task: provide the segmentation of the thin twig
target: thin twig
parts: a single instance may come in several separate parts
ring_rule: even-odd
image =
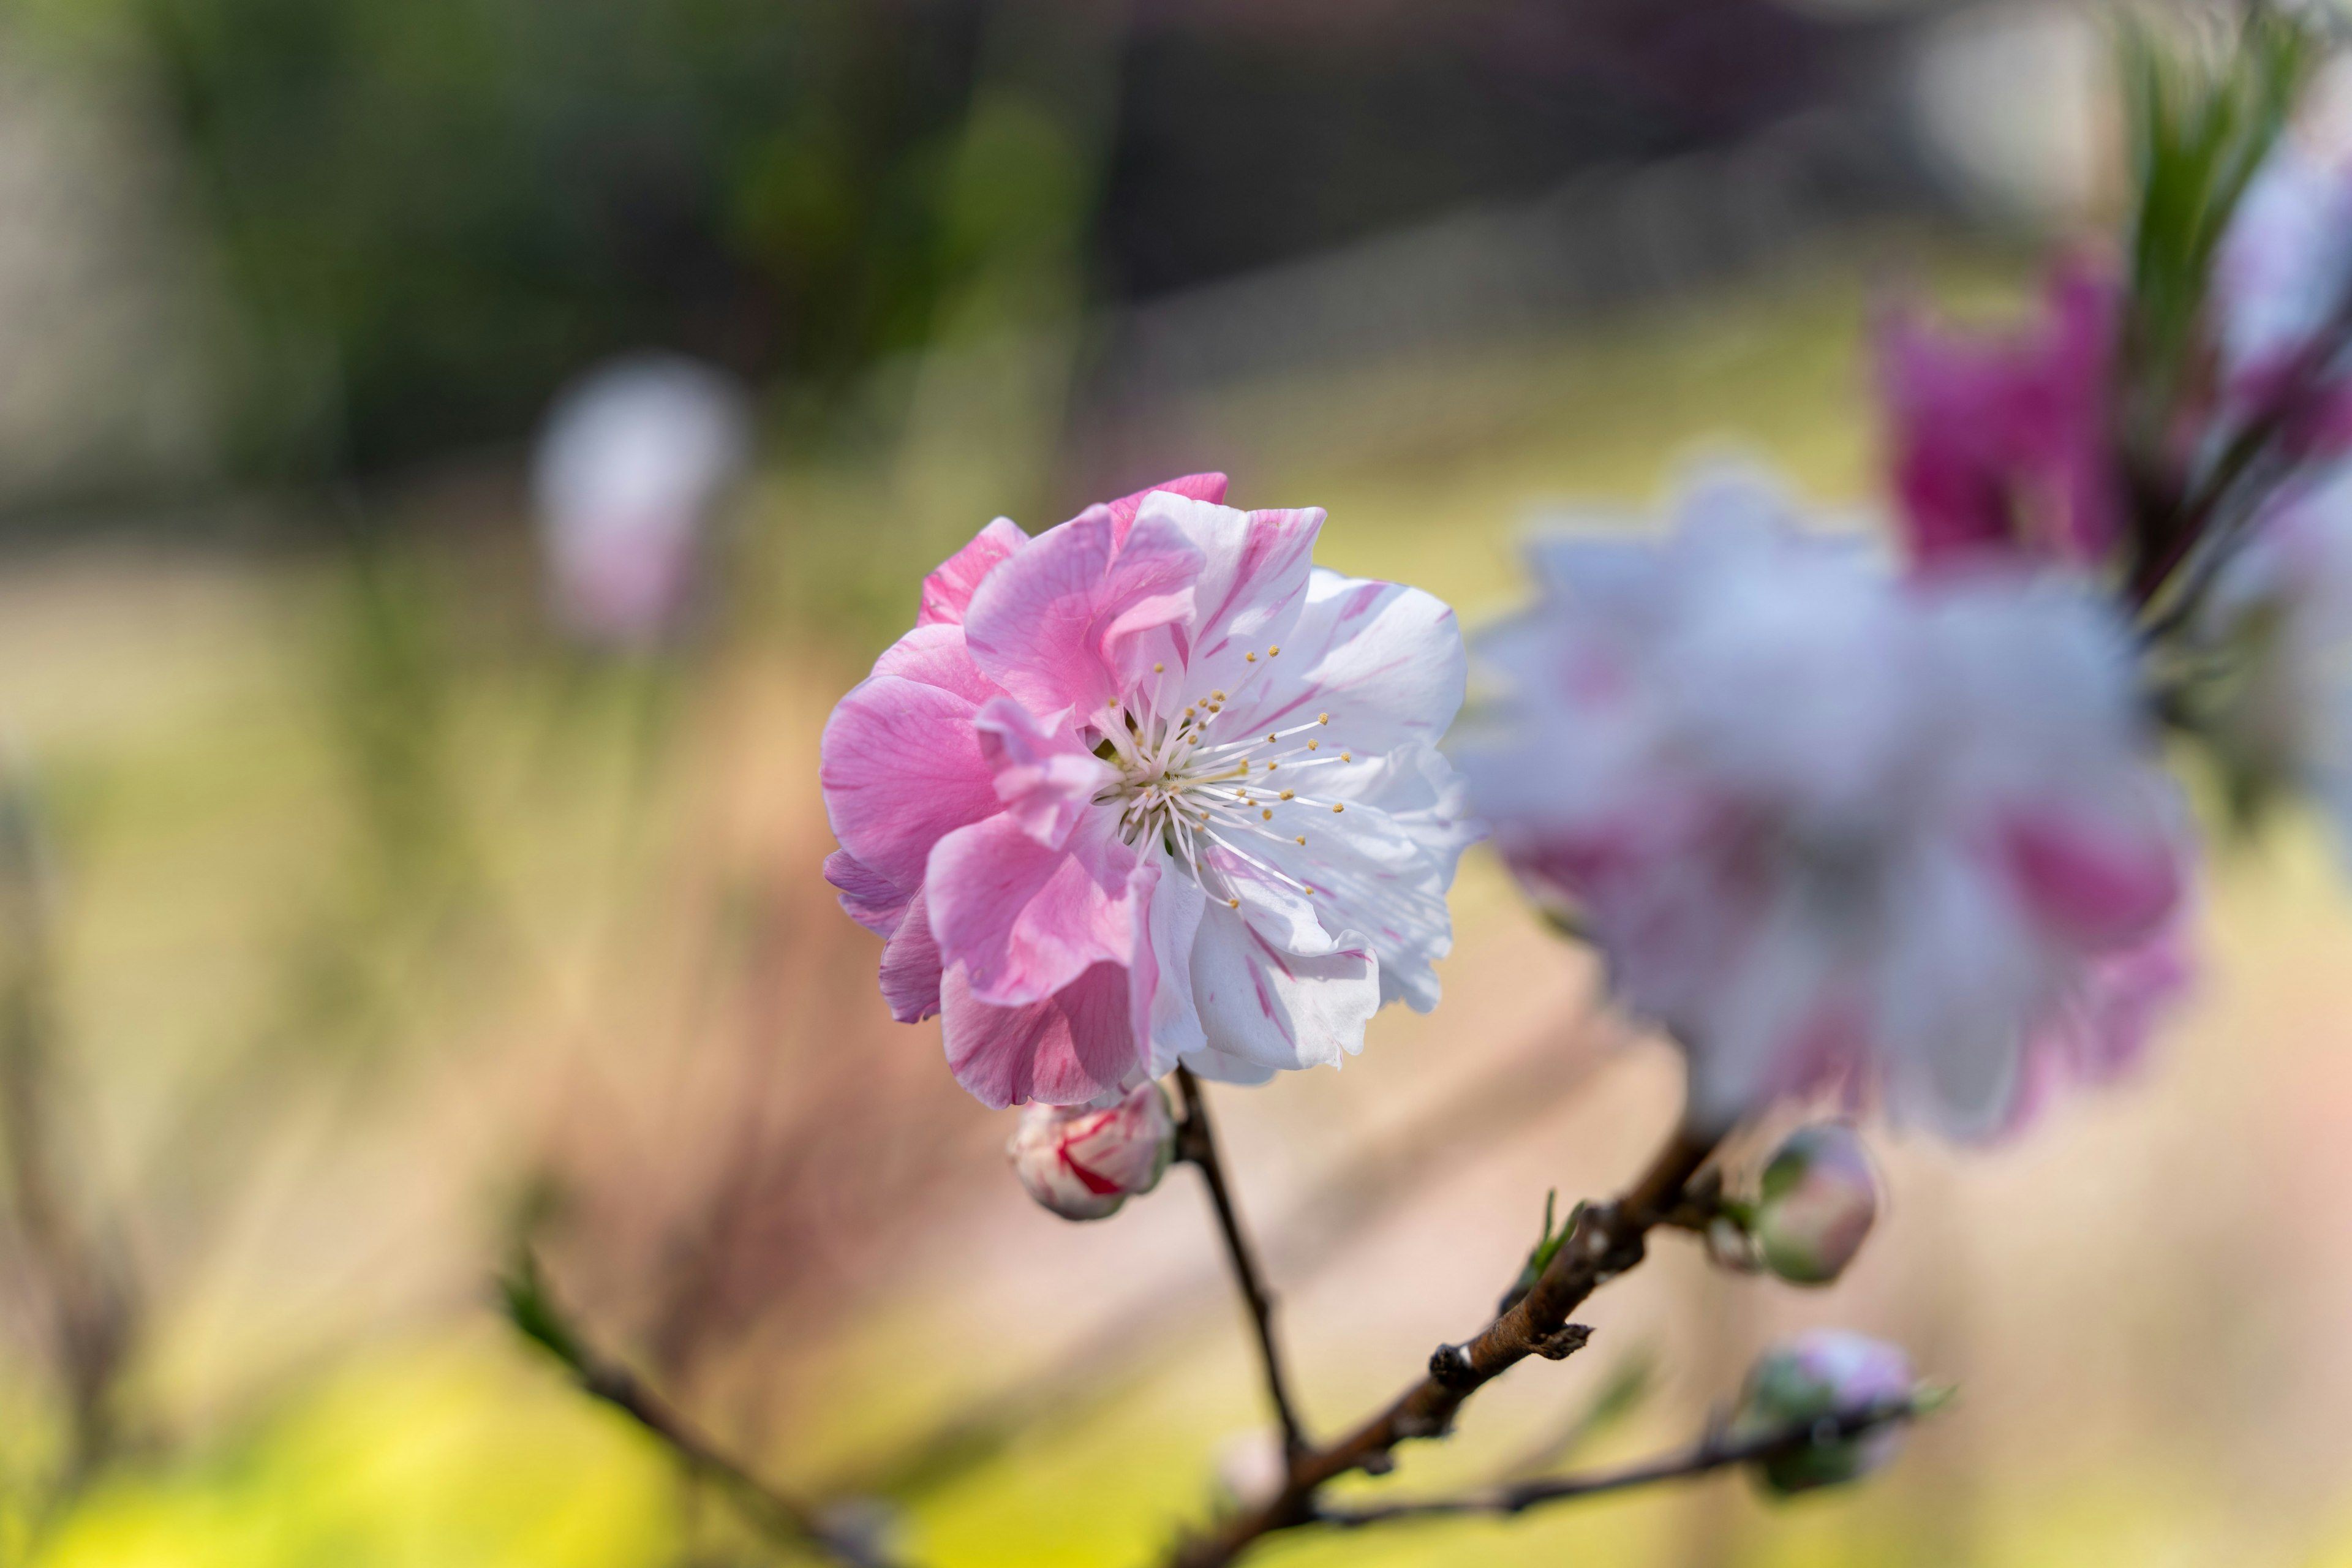
[[[842,1474],[838,1484],[848,1492],[901,1498],[948,1485],[1001,1456],[1016,1433],[1052,1425],[1070,1426],[1148,1380],[1159,1364],[1182,1358],[1229,1284],[1227,1268],[1144,1280],[1131,1295],[1101,1313],[1094,1330],[1034,1365],[999,1368],[1000,1377],[905,1447],[872,1467]],[[1595,1050],[1566,1049],[1552,1030],[1532,1032],[1528,1045],[1389,1136],[1363,1144],[1323,1175],[1309,1194],[1279,1217],[1268,1252],[1283,1258],[1291,1286],[1330,1264],[1468,1141],[1505,1139],[1550,1111],[1569,1092],[1589,1081],[1606,1058]]]
[[[1273,1498],[1226,1521],[1212,1534],[1181,1542],[1171,1560],[1174,1568],[1223,1568],[1265,1535],[1311,1523],[1318,1516],[1317,1494],[1325,1484],[1353,1470],[1385,1472],[1399,1443],[1447,1434],[1459,1409],[1477,1390],[1532,1353],[1558,1359],[1583,1344],[1585,1331],[1566,1320],[1596,1289],[1643,1261],[1646,1234],[1683,1204],[1686,1189],[1719,1141],[1679,1127],[1634,1186],[1615,1203],[1586,1205],[1571,1234],[1530,1289],[1472,1341],[1441,1347],[1430,1359],[1430,1374],[1363,1426],[1330,1446],[1292,1457],[1282,1489]]]
[[[1799,1427],[1735,1441],[1712,1429],[1686,1450],[1616,1470],[1520,1482],[1456,1497],[1406,1500],[1359,1509],[1318,1508],[1314,1518],[1319,1522],[1350,1529],[1414,1518],[1483,1514],[1517,1515],[1538,1505],[1704,1476],[1725,1468],[1790,1456],[1809,1447],[1850,1441],[1881,1426],[1910,1419],[1922,1413],[1916,1403],[1904,1402],[1832,1416]]]
[[[499,1285],[508,1315],[519,1331],[564,1363],[583,1392],[622,1412],[667,1446],[691,1472],[724,1490],[750,1523],[777,1545],[816,1553],[850,1568],[898,1568],[894,1561],[861,1534],[829,1526],[813,1508],[765,1482],[724,1452],[632,1372],[591,1347],[554,1300],[528,1250]]]
[[[1201,1083],[1189,1069],[1180,1067],[1177,1075],[1185,1114],[1179,1133],[1179,1158],[1200,1169],[1216,1214],[1233,1269],[1254,1324],[1267,1394],[1281,1426],[1286,1460],[1295,1462],[1310,1448],[1288,1387],[1274,1322],[1276,1302],[1244,1230],[1227,1184]]]
[[[58,1070],[48,900],[43,843],[30,792],[13,758],[0,757],[0,1146],[4,1146],[10,1215],[47,1297],[58,1369],[68,1398],[68,1449],[47,1505],[53,1507],[77,1491],[104,1466],[116,1446],[115,1389],[135,1334],[137,1312],[130,1267],[111,1233],[72,1200],[79,1171],[55,1133],[62,1097]]]

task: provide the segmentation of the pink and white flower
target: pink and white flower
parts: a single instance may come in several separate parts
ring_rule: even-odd
[[[887,938],[881,985],[900,1020],[939,1016],[959,1081],[988,1105],[1102,1103],[1183,1063],[1206,1077],[1249,1083],[1355,1053],[1371,1013],[1399,998],[1423,1011],[1439,998],[1433,962],[1451,947],[1445,897],[1468,829],[1453,773],[1434,748],[1462,700],[1465,660],[1452,611],[1425,593],[1312,567],[1321,510],[1247,511],[1223,507],[1223,476],[1200,474],[1089,510],[1034,539],[997,519],[925,582],[919,623],[836,708],[823,739],[822,782],[839,850],[825,868],[848,913]]]
[[[1781,1095],[1878,1092],[1896,1114],[1963,1137],[1999,1131],[2025,1109],[2044,1052],[2074,1046],[2073,1028],[2109,1027],[2103,1060],[2135,1053],[2147,1008],[2083,1005],[2109,960],[2159,934],[2182,893],[2173,795],[2147,756],[2126,632],[2102,605],[2055,579],[1962,573],[1901,580],[1858,544],[1799,533],[1777,494],[1751,480],[1720,479],[1687,492],[1677,533],[1664,542],[1556,540],[1534,550],[1543,601],[1481,645],[1508,685],[1486,731],[1459,750],[1474,801],[1517,874],[1538,896],[1575,904],[1596,935],[1622,999],[1674,1033],[1690,1055],[1693,1117],[1719,1127]]]
[[[1128,1197],[1150,1192],[1157,1185],[1173,1153],[1177,1130],[1160,1089],[1148,1082],[1106,1108],[1053,1106],[1033,1101],[1024,1110],[1006,1150],[1017,1176],[1034,1202],[1066,1219],[1085,1220],[1106,1217],[1118,1210]]]

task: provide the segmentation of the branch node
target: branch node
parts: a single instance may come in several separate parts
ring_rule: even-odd
[[[1428,1363],[1428,1373],[1441,1387],[1458,1392],[1475,1388],[1481,1380],[1465,1344],[1441,1344],[1432,1354]]]
[[[1547,1359],[1555,1361],[1563,1360],[1584,1347],[1589,1342],[1593,1331],[1591,1326],[1570,1322],[1555,1331],[1537,1339],[1530,1346],[1534,1352]]]

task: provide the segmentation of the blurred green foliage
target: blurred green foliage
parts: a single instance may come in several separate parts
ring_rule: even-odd
[[[245,458],[314,471],[374,468],[526,429],[554,385],[600,354],[651,344],[699,353],[754,377],[829,382],[930,331],[934,302],[971,264],[971,213],[940,195],[971,93],[977,46],[973,10],[914,0],[687,0],[654,6],[629,0],[128,0],[242,310],[257,338],[241,434]]]
[[[2121,29],[2121,71],[2137,204],[2131,223],[2131,279],[2134,300],[2135,359],[2127,384],[2147,387],[2149,395],[2167,400],[2178,390],[2217,248],[2239,198],[2278,136],[2320,52],[2320,41],[2303,19],[2266,5],[2250,7],[2230,43],[2216,48],[2126,20]]]

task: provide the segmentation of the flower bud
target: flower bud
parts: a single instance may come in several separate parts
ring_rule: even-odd
[[[1145,1083],[1108,1108],[1058,1107],[1032,1102],[1025,1110],[1006,1150],[1018,1177],[1036,1203],[1066,1219],[1083,1220],[1105,1217],[1117,1211],[1128,1196],[1153,1189],[1172,1156],[1176,1131],[1164,1097],[1155,1084]]]
[[[1827,1420],[1909,1410],[1916,1384],[1911,1363],[1902,1349],[1853,1332],[1816,1330],[1769,1350],[1751,1367],[1727,1434],[1736,1444],[1801,1432]],[[1755,1463],[1759,1483],[1770,1491],[1786,1494],[1852,1481],[1886,1464],[1901,1446],[1902,1422],[1889,1419],[1851,1436],[1816,1440]]]
[[[1821,1285],[1835,1280],[1856,1255],[1874,1222],[1878,1205],[1875,1177],[1864,1147],[1853,1130],[1841,1123],[1823,1122],[1799,1129],[1785,1141],[1765,1169],[1751,1228],[1762,1262],[1773,1273],[1796,1284]]]

